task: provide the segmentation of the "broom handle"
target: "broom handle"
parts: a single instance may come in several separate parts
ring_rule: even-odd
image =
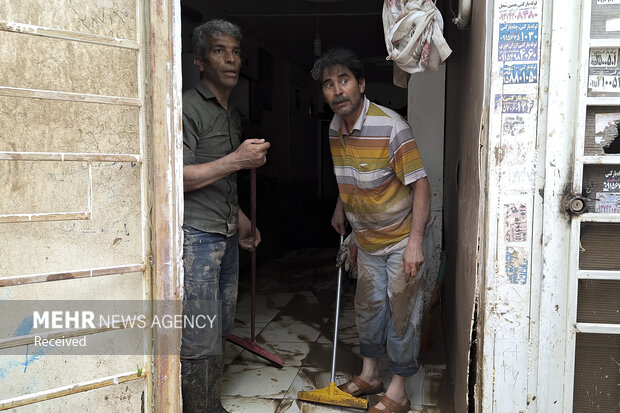
[[[255,299],[256,277],[256,249],[254,248],[251,252],[251,342],[255,343]],[[256,237],[256,169],[254,168],[250,170],[251,186],[251,237],[253,244]]]
[[[336,382],[335,381],[336,358],[339,321],[340,300],[341,290],[342,265],[338,267],[337,288],[336,313],[335,317],[334,328],[333,348],[332,361],[330,383]],[[342,245],[345,237],[341,234],[340,241],[340,245]]]

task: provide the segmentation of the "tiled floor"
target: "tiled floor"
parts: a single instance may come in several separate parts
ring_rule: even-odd
[[[226,343],[225,355],[226,363],[222,392],[222,402],[229,412],[267,413],[300,412],[349,412],[361,411],[336,406],[320,405],[297,400],[297,391],[326,387],[330,380],[337,271],[334,264],[335,250],[308,249],[295,252],[278,261],[268,262],[258,267],[255,333],[257,342],[262,348],[279,356],[285,363],[281,369],[237,345]],[[433,364],[423,364],[419,372],[408,380],[407,388],[413,412],[432,412],[453,413],[450,403],[440,402],[449,393],[443,384],[445,367],[441,360],[441,340],[436,340],[433,350],[440,358],[434,357]],[[341,384],[360,371],[361,361],[353,305],[355,282],[344,276],[343,280],[335,382]],[[250,338],[250,294],[242,273],[234,334],[244,338]],[[388,385],[390,377],[385,360],[380,360],[380,368],[384,383]],[[369,406],[379,401],[377,396],[371,396]]]

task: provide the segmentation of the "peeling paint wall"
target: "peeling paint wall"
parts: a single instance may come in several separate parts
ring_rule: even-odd
[[[487,225],[485,236],[487,240],[484,292],[484,323],[482,357],[481,363],[483,380],[481,384],[482,411],[496,412],[513,411],[527,411],[532,396],[536,398],[536,392],[531,390],[537,356],[530,349],[538,334],[531,332],[536,326],[539,305],[537,291],[540,281],[540,273],[532,268],[532,261],[537,259],[536,250],[540,250],[536,227],[538,220],[534,212],[542,202],[539,190],[543,185],[538,173],[539,83],[542,29],[543,0],[518,1],[512,0],[495,0],[491,54],[491,93],[489,129],[489,150],[487,167],[488,187]]]
[[[0,306],[6,310],[12,300],[141,300],[150,296],[150,254],[148,173],[147,157],[146,96],[145,10],[143,0],[104,0],[95,2],[82,0],[0,2],[0,124],[0,255]],[[146,356],[75,355],[70,351],[50,352],[34,347],[27,337],[33,322],[4,316],[0,333],[0,411],[138,411],[151,406],[149,376],[150,358]],[[123,331],[107,331],[89,335],[89,339],[105,343],[110,349],[124,345]],[[136,366],[146,366],[142,375],[136,374]]]

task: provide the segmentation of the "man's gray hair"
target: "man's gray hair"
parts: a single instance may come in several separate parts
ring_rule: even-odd
[[[242,35],[241,28],[232,22],[220,19],[212,19],[198,26],[194,29],[192,38],[194,53],[198,57],[203,58],[205,53],[206,45],[206,36],[218,39],[224,35],[229,35],[235,38],[240,44],[242,40]]]

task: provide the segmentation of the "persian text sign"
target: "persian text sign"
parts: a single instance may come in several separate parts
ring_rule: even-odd
[[[613,92],[617,93],[620,92],[620,71],[618,70],[602,69],[595,72],[596,73],[590,72],[588,79],[588,87],[591,91],[596,92]]]
[[[539,15],[538,8],[538,1],[522,1],[511,4],[499,4],[499,21],[515,21],[536,20]]]
[[[509,61],[538,61],[538,42],[510,42],[508,43],[499,43],[498,48],[498,60],[506,62]]]
[[[499,43],[518,42],[538,42],[539,25],[536,21],[531,23],[502,23],[499,27]]]
[[[537,63],[531,63],[529,64],[519,64],[507,65],[502,68],[502,72],[504,81],[504,84],[513,84],[536,83],[538,82]]]
[[[523,285],[527,283],[528,265],[528,256],[524,248],[518,247],[506,247],[505,266],[505,270],[511,284],[518,284]]]
[[[505,233],[505,242],[527,242],[527,230],[528,226],[527,221],[527,206],[524,204],[505,204],[505,213],[504,217],[505,221],[504,225]]]
[[[620,170],[609,170],[604,176],[603,191],[608,192],[616,192],[620,191]]]
[[[495,108],[501,104],[502,109],[502,113],[512,114],[517,113],[530,113],[534,106],[535,102],[534,98],[530,96],[523,94],[506,94],[502,95],[496,95]]]
[[[616,67],[618,60],[618,49],[591,49],[590,52],[589,67]]]
[[[596,194],[595,213],[620,213],[620,193],[601,192],[597,192]]]

